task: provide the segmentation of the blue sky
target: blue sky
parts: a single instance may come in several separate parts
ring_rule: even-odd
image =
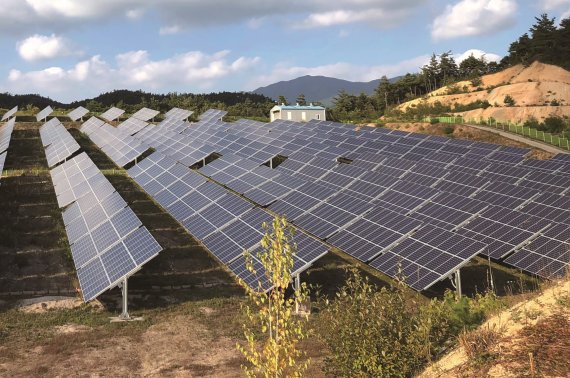
[[[417,71],[432,54],[452,50],[458,61],[474,50],[476,54],[486,54],[487,59],[496,60],[505,55],[509,44],[528,29],[538,14],[546,12],[558,19],[570,16],[570,0],[289,0],[208,0],[2,0],[0,4],[1,21],[0,26],[0,92],[38,93],[66,102],[95,96],[99,93],[115,89],[139,89],[161,93],[174,92],[246,91],[281,80],[287,80],[304,75],[322,75],[357,81],[369,81],[385,75],[390,77]]]

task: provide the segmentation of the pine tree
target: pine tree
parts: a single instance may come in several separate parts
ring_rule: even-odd
[[[306,96],[302,93],[297,96],[296,101],[297,104],[303,106],[307,104],[305,97]]]

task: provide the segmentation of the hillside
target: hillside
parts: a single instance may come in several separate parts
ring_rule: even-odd
[[[552,115],[561,117],[570,116],[570,72],[561,67],[535,62],[527,67],[519,64],[499,72],[481,77],[482,83],[475,87],[471,81],[462,81],[436,90],[423,97],[402,104],[398,108],[404,111],[422,104],[433,105],[437,102],[455,108],[456,104],[469,105],[477,101],[486,101],[491,105],[485,109],[481,108],[454,113],[468,119],[487,119],[491,117],[501,121],[524,122],[532,116],[540,121]],[[515,106],[509,106],[505,104],[505,98],[508,94],[515,100]]]
[[[298,95],[302,93],[308,101],[317,101],[329,106],[332,102],[332,98],[337,95],[339,91],[343,90],[352,95],[357,95],[363,92],[369,95],[373,93],[378,86],[380,79],[367,82],[355,82],[322,76],[313,76],[307,75],[292,80],[282,81],[263,87],[257,88],[253,93],[261,94],[271,98],[277,100],[279,96],[285,96],[290,103],[294,103]],[[391,78],[391,83],[399,78]]]
[[[474,376],[478,377],[567,376],[570,356],[570,281],[566,279],[552,285],[538,294],[534,294],[512,307],[503,311],[491,318],[477,329],[463,334],[459,342],[460,346],[452,351],[430,366],[418,377],[425,378],[454,377]]]

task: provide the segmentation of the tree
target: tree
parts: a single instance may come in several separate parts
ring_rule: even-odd
[[[512,107],[516,105],[516,102],[512,96],[507,94],[504,98],[504,104],[509,107]]]
[[[375,90],[375,95],[379,110],[383,113],[383,112],[389,105],[389,101],[391,101],[391,97],[392,85],[385,75],[381,77],[378,87]]]
[[[286,96],[280,95],[278,99],[278,104],[280,105],[285,104],[283,105],[288,105],[287,99],[284,97]]]
[[[307,355],[298,348],[298,343],[307,337],[307,333],[305,329],[306,318],[294,316],[295,303],[305,301],[308,296],[308,291],[304,283],[295,292],[294,298],[284,296],[292,278],[293,258],[296,248],[292,241],[292,230],[284,217],[277,217],[273,220],[271,228],[264,224],[266,232],[261,242],[262,250],[257,257],[261,262],[264,269],[264,277],[272,288],[269,293],[265,292],[260,284],[258,288],[251,288],[246,284],[242,283],[254,308],[244,304],[248,324],[244,324],[244,332],[247,342],[246,346],[237,345],[238,350],[243,354],[251,366],[243,366],[244,371],[248,377],[255,377],[259,374],[265,377],[301,376],[308,366],[310,360],[299,361]],[[252,257],[246,253],[247,269],[254,274],[257,274]],[[256,335],[259,331],[266,335],[259,340]]]
[[[305,97],[306,96],[302,93],[298,95],[296,99],[296,103],[302,106],[306,105],[307,103]]]
[[[555,25],[555,18],[550,19],[546,13],[539,16],[541,17],[535,17],[536,23],[530,28],[531,36],[532,36],[530,50],[532,62],[536,60],[547,63],[551,62],[556,58],[555,39],[556,26]]]

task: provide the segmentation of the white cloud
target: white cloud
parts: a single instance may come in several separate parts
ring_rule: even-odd
[[[570,0],[541,0],[541,7],[545,10],[549,11],[554,10],[558,8],[565,7],[569,7],[570,5]]]
[[[146,11],[142,8],[137,8],[135,9],[130,9],[126,11],[126,17],[131,20],[136,20],[140,19],[144,16],[145,12]]]
[[[259,57],[244,57],[230,58],[230,51],[225,50],[212,54],[208,54],[198,51],[193,51],[160,60],[152,60],[147,51],[139,50],[117,55],[115,63],[111,64],[96,56],[80,62],[68,69],[60,67],[52,67],[36,71],[22,72],[18,70],[11,70],[4,85],[0,85],[0,89],[16,93],[40,93],[64,101],[70,101],[88,96],[93,96],[105,91],[122,88],[150,90],[159,92],[207,90],[227,77],[245,74],[260,63]]]
[[[432,25],[432,37],[436,40],[450,39],[452,38],[490,34],[507,28],[515,24],[517,5],[516,0],[462,0],[453,5],[448,5],[442,15],[438,16],[434,21]]]
[[[46,59],[50,59],[62,56],[66,56],[71,54],[71,50],[67,41],[63,38],[54,34],[50,36],[40,35],[36,34],[17,43],[17,49],[19,54],[24,60],[31,61]]]
[[[183,28],[178,25],[173,25],[169,26],[161,27],[159,30],[159,34],[162,35],[172,35],[177,34],[183,31]]]
[[[470,49],[461,54],[456,54],[455,53],[454,58],[457,64],[458,64],[472,55],[476,58],[480,59],[483,55],[484,56],[487,62],[499,62],[502,58],[501,56],[493,53],[484,52],[484,51],[477,49]]]
[[[139,19],[146,14],[155,14],[161,20],[163,34],[170,32],[199,27],[235,23],[244,23],[254,28],[267,24],[269,19],[277,23],[307,28],[328,26],[360,22],[365,22],[382,27],[402,21],[415,10],[428,2],[428,0],[338,0],[332,3],[325,0],[242,0],[238,1],[216,0],[83,0],[1,0],[0,5],[0,12],[2,19],[0,30],[12,34],[20,34],[34,27],[48,27],[62,29],[113,18]],[[293,23],[294,19],[302,21]]]

